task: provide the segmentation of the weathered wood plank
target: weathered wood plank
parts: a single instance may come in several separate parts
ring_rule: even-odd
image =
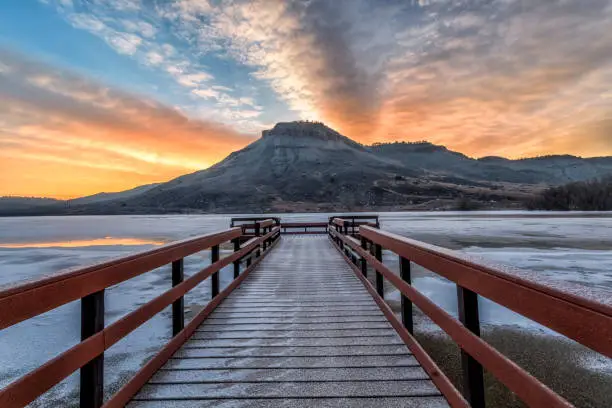
[[[284,236],[276,248],[197,330],[192,337],[149,382],[135,397],[129,406],[133,408],[229,406],[270,407],[382,406],[395,407],[447,407],[446,401],[391,326],[370,295],[324,236]]]

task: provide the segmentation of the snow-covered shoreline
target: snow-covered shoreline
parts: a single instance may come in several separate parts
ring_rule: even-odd
[[[563,285],[581,285],[612,298],[612,257],[607,249],[612,248],[612,217],[608,214],[555,213],[555,217],[520,212],[480,213],[383,213],[380,217],[382,228],[434,244],[445,246],[494,262],[512,265]],[[117,216],[0,218],[0,285],[10,284],[64,269],[123,255],[150,247],[159,242],[165,242],[228,228],[230,215],[170,215],[166,216]],[[79,303],[74,302],[0,332],[0,388],[78,342],[80,333]],[[110,349],[105,355],[108,390],[114,389],[147,358],[171,336],[171,320],[167,309]],[[171,286],[169,268],[160,268],[107,290],[107,324],[116,320]],[[415,287],[451,313],[456,313],[456,293],[454,284],[429,272],[416,268],[413,280]],[[480,303],[482,324],[552,334],[549,330],[483,298]],[[72,393],[78,382],[78,375],[73,375],[46,396],[45,406]],[[205,282],[186,297],[186,305],[201,306],[210,298],[210,286]],[[208,263],[209,254],[205,251],[186,260],[186,275],[192,274]],[[283,220],[326,220],[329,214],[284,214]],[[89,246],[53,246],[54,242],[75,242],[87,240],[97,244]],[[231,281],[231,271],[227,270],[221,273],[223,286]],[[385,254],[385,262],[396,265],[392,254]],[[400,298],[396,291],[387,297],[392,301]],[[131,245],[135,242],[147,242],[143,245]]]

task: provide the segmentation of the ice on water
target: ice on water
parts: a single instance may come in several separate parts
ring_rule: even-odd
[[[608,302],[612,299],[612,258],[608,249],[612,247],[612,214],[595,215],[505,212],[501,213],[383,213],[380,218],[383,229],[460,251],[468,256],[477,256],[492,262],[510,265],[516,269],[508,269],[527,277],[545,279],[553,285]],[[152,247],[159,242],[167,242],[227,228],[231,215],[170,215],[166,216],[101,216],[0,218],[0,285],[9,285],[65,269],[93,263]],[[0,332],[0,388],[78,342],[80,333],[80,311],[78,302],[74,302]],[[113,347],[105,355],[109,385],[119,380],[120,376],[134,371],[170,337],[171,330],[170,311],[166,310]],[[159,294],[171,286],[169,268],[158,269],[106,290],[107,325]],[[415,273],[414,286],[451,313],[456,313],[456,292],[454,284],[425,271]],[[481,317],[484,323],[519,325],[528,329],[542,330],[528,320],[487,300],[481,300]],[[194,308],[205,303],[210,297],[210,285],[206,281],[186,297],[186,306]],[[192,274],[210,262],[207,252],[186,258],[186,275]],[[325,220],[329,214],[288,214],[281,217],[290,221]],[[232,272],[228,268],[220,274],[223,287],[230,282]],[[58,393],[69,393],[77,383],[74,376]],[[93,240],[97,244],[89,246],[52,244]],[[385,260],[392,262],[392,256],[385,253]]]

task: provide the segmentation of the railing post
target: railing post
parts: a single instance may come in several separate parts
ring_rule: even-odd
[[[261,235],[261,229],[260,224],[261,223],[257,222],[255,228],[255,235],[258,237],[262,236]],[[256,252],[256,257],[260,257],[261,255],[261,244],[258,244]]]
[[[219,293],[219,271],[212,273],[211,280],[211,286],[212,286],[211,290],[212,298],[216,297]],[[214,245],[216,246],[211,247],[211,264],[213,264],[219,260],[219,245]]]
[[[414,334],[414,330],[412,310],[412,302],[406,297],[402,293],[401,300],[401,312],[402,322],[404,326],[410,334]],[[405,258],[400,256],[399,260],[400,266],[400,276],[406,283],[411,284],[411,264],[409,260]]]
[[[376,272],[376,289],[379,296],[384,299],[384,283],[383,276],[377,269]],[[375,244],[375,255],[376,259],[380,262],[382,262],[382,248],[380,244]]]
[[[172,303],[172,318],[173,336],[176,336],[184,327],[184,297],[182,296]],[[172,262],[172,287],[176,286],[181,283],[184,279],[184,259],[180,259]]]
[[[80,370],[80,408],[98,408],[103,405],[104,387],[104,352],[86,364]],[[83,341],[104,329],[104,314],[105,310],[104,299],[104,289],[86,296],[81,299],[81,341]]]
[[[337,234],[339,231],[339,229],[337,225],[333,224],[331,226],[336,232]],[[337,235],[335,235],[334,238],[335,243],[339,246],[339,239]]]
[[[483,369],[480,363],[461,349],[463,380],[463,390],[464,396],[473,408],[485,408],[485,403],[483,373]],[[477,293],[457,285],[457,292],[459,319],[464,325],[468,329],[477,336],[480,336],[479,312],[478,307],[478,297]]]
[[[361,259],[361,271],[363,276],[367,278],[367,261],[363,256]],[[363,237],[361,237],[361,248],[362,248],[367,251],[367,240]]]
[[[234,279],[238,278],[240,273],[240,260],[237,260],[233,262],[233,275]],[[234,252],[238,252],[240,249],[240,239],[236,237],[233,241],[234,247]]]
[[[262,251],[266,251],[265,250],[267,246],[266,240],[264,238],[261,245]],[[261,231],[261,235],[264,236],[265,236],[267,231],[267,227],[263,227]]]

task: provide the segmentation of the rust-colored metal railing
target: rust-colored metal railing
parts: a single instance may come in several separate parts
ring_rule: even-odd
[[[328,223],[324,222],[296,222],[288,223],[282,222],[280,225],[281,231],[282,234],[293,235],[324,234],[327,234]]]
[[[280,225],[280,218],[276,217],[233,217],[230,221],[230,226],[231,228],[239,226],[241,227],[246,225],[251,226],[259,222],[267,222],[272,221],[274,225]]]
[[[278,226],[280,224],[280,220],[277,218],[271,218],[253,217],[251,218],[232,218],[230,223],[231,227],[240,227],[244,236],[246,237],[253,236],[259,236],[261,232],[268,230],[274,226]]]
[[[81,408],[100,407],[103,403],[103,352],[167,307],[172,304],[173,338],[126,383],[104,406],[109,407],[122,407],[192,334],[203,321],[232,290],[237,287],[280,237],[280,229],[273,220],[256,221],[257,236],[246,237],[241,228],[234,228],[168,244],[155,249],[32,281],[0,291],[0,330],[36,316],[75,300],[81,300],[81,342],[0,390],[0,408],[21,407],[27,405],[74,372],[80,369],[80,404]],[[168,264],[172,265],[172,288],[108,326],[104,325],[104,289]],[[200,283],[211,277],[212,300],[185,326],[183,296]],[[211,252],[211,264],[186,280],[183,275],[183,258],[209,248]],[[219,290],[219,270],[230,264],[234,265],[234,280],[223,291]],[[220,259],[220,245],[233,241],[234,253]],[[240,262],[246,262],[246,269],[240,274]]]
[[[345,234],[349,234],[354,235],[358,230],[360,226],[371,226],[376,228],[380,227],[379,219],[377,215],[343,215],[341,216],[335,216],[329,218],[329,224],[333,226]]]
[[[463,387],[466,400],[474,407],[484,407],[483,367],[531,407],[568,407],[572,405],[480,338],[478,307],[478,295],[483,296],[511,310],[539,323],[608,357],[612,357],[612,307],[515,276],[495,267],[476,263],[455,252],[423,243],[369,226],[359,226],[359,240],[346,234],[346,220],[334,219],[328,233],[332,241],[341,252],[399,332],[403,327],[405,340],[421,363],[453,406],[466,406],[453,391],[448,389],[448,383],[436,377],[435,367],[413,337],[412,307],[413,303],[456,342],[462,351]],[[417,264],[457,284],[459,313],[459,321],[449,314],[411,286],[411,263]],[[401,324],[384,301],[383,278],[401,292]],[[382,261],[383,248],[399,255],[400,277],[392,272]],[[367,278],[368,264],[374,269],[376,274],[376,284],[372,285]]]

